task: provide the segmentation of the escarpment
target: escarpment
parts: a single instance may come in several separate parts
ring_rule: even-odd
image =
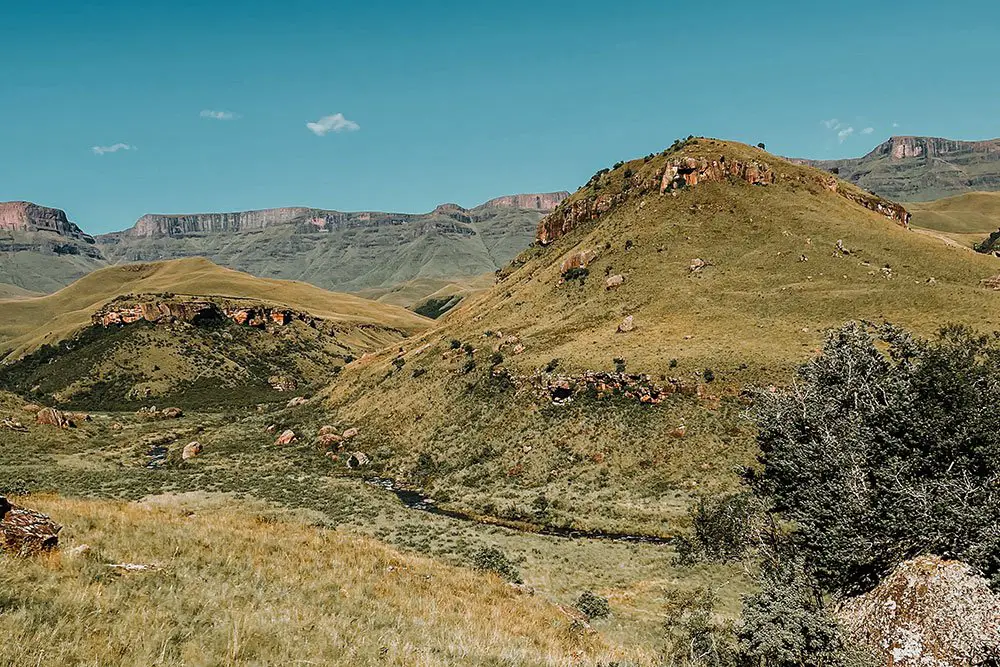
[[[95,241],[93,237],[85,233],[75,224],[69,221],[66,214],[63,210],[42,206],[30,202],[20,201],[0,202],[0,230],[31,232],[52,232],[60,236],[93,244]]]
[[[841,182],[834,177],[815,170],[804,170],[789,164],[788,170],[764,160],[731,158],[722,155],[716,158],[683,156],[670,158],[656,166],[649,158],[634,165],[619,165],[624,170],[620,188],[609,191],[598,190],[593,184],[596,178],[600,187],[600,176],[595,177],[581,196],[569,199],[539,223],[536,239],[541,245],[547,245],[576,228],[597,219],[623,203],[628,197],[650,194],[662,194],[710,182],[740,182],[756,186],[768,186],[786,182],[815,183],[902,226],[908,226],[910,215],[903,206]]]

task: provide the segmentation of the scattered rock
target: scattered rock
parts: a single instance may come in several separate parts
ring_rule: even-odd
[[[203,451],[203,447],[198,441],[194,441],[187,444],[182,451],[182,460],[186,461],[200,455]]]
[[[305,404],[309,401],[307,398],[300,396],[290,399],[285,407],[292,408],[300,406]]]
[[[936,279],[933,277],[931,277],[926,280],[927,284],[932,285],[936,285],[937,283]]]
[[[316,447],[323,449],[331,449],[339,446],[343,439],[342,437],[334,433],[329,433],[325,434],[320,434],[316,440]]]
[[[620,286],[624,283],[625,279],[624,275],[620,274],[615,274],[617,275],[609,276],[606,280],[606,289],[611,290],[615,289]]]
[[[799,258],[799,262],[806,262],[808,261],[808,257],[804,254],[801,254]]]
[[[22,408],[23,411],[32,414],[36,414],[44,408],[42,406],[32,403],[27,403]]]
[[[179,408],[175,407],[171,407],[165,409],[161,411],[162,418],[167,419],[175,419],[179,418],[183,416],[183,411]]]
[[[635,329],[634,318],[632,315],[628,315],[618,326],[617,331],[619,333],[625,333],[633,331]]]
[[[283,431],[275,441],[275,445],[283,446],[291,444],[297,441],[297,437],[295,433],[290,429]]]
[[[278,392],[294,391],[298,387],[297,382],[294,378],[282,375],[273,375],[268,378],[269,385]]]
[[[55,426],[59,428],[70,428],[74,426],[71,420],[66,417],[62,412],[53,408],[43,408],[36,413],[36,422],[40,425],[46,425]]]
[[[986,664],[1000,653],[1000,596],[990,590],[989,582],[974,574],[968,565],[931,556],[923,556],[901,564],[872,591],[844,602],[835,612],[847,635],[855,642],[875,652],[881,663],[901,667],[966,667]]]
[[[1000,291],[1000,274],[983,280],[982,279],[981,283],[985,288]]]
[[[92,548],[86,544],[82,544],[67,550],[66,555],[71,558],[86,558],[93,552]]]
[[[352,428],[345,430],[341,437],[345,440],[351,440],[359,435],[359,428]]]
[[[881,270],[882,275],[888,280],[893,278],[893,274],[892,268],[888,266],[884,266]]]
[[[597,258],[597,251],[593,250],[581,251],[572,254],[563,261],[560,268],[560,273],[565,274],[574,269],[585,268]]]
[[[671,436],[677,439],[684,438],[687,432],[686,425],[681,425],[671,431]]]
[[[336,435],[336,429],[331,425],[325,425],[320,428],[319,433],[320,436],[324,436],[334,434],[332,435]]]
[[[58,535],[62,527],[46,515],[9,503],[5,497],[0,496],[0,551],[25,556],[55,548],[58,543]]]
[[[700,258],[696,258],[691,260],[689,267],[689,272],[696,273],[701,271],[709,265],[709,263]]]
[[[0,428],[4,428],[8,430],[19,432],[26,432],[29,430],[19,421],[12,418],[4,418],[0,423]]]
[[[348,468],[355,469],[368,465],[370,461],[369,457],[364,452],[356,451],[351,454],[347,460],[347,464]]]
[[[846,248],[842,239],[838,239],[836,243],[836,254],[842,256],[846,256],[851,254],[851,251]]]
[[[516,355],[522,354],[525,350],[526,349],[524,345],[519,343],[513,347],[513,353]]]

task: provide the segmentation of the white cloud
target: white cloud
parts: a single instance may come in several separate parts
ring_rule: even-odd
[[[869,135],[873,134],[875,130],[874,129],[873,127],[865,127],[861,132],[861,134],[865,135]]]
[[[838,132],[838,140],[841,144],[854,133],[854,127],[845,127]]]
[[[897,128],[899,127],[899,123],[897,122],[893,122],[892,125],[893,128]]]
[[[841,124],[839,120],[835,118],[832,119],[820,121],[828,130],[835,130],[840,128]]]
[[[91,149],[94,154],[99,155],[103,155],[107,153],[115,153],[122,150],[127,151],[137,150],[135,146],[123,143],[117,143],[109,146],[93,146]]]
[[[360,129],[360,125],[353,121],[346,119],[342,113],[326,116],[315,122],[310,122],[306,124],[308,129],[318,136],[323,136],[330,132],[340,133],[345,131],[352,132]]]
[[[240,115],[230,111],[212,110],[206,110],[208,109],[200,111],[200,117],[209,119],[225,121],[234,120],[240,118]]]

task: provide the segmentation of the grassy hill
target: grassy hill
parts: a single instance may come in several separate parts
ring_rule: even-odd
[[[502,283],[446,316],[443,328],[411,340],[402,361],[384,356],[353,365],[329,390],[328,410],[376,435],[385,474],[427,489],[452,508],[513,522],[571,525],[583,529],[634,529],[668,535],[683,529],[683,515],[693,496],[736,488],[739,467],[753,462],[755,448],[740,393],[746,386],[788,382],[795,366],[817,352],[825,329],[853,319],[886,320],[926,333],[950,321],[985,329],[998,328],[1000,296],[979,283],[998,272],[995,261],[914,232],[860,204],[863,192],[816,169],[792,164],[752,147],[700,138],[660,154],[626,162],[598,176],[558,208],[549,220],[578,222],[548,246],[534,245],[513,263]],[[743,178],[725,178],[661,192],[665,170],[689,160],[741,166],[775,176],[771,184],[751,185]],[[639,379],[611,378],[622,390],[586,380],[587,371],[611,373],[622,368]],[[658,405],[642,404],[638,399],[648,385],[677,389]],[[564,270],[564,263],[584,252],[596,255],[585,269]],[[618,333],[624,318],[631,316],[634,330]],[[622,285],[609,289],[606,278],[621,275]]]
[[[194,259],[108,268],[89,275],[51,296],[0,301],[0,348],[10,362],[0,375],[7,389],[60,405],[89,408],[139,405],[150,400],[170,398],[183,405],[210,404],[225,400],[244,404],[273,399],[272,378],[289,378],[304,389],[324,383],[349,360],[426,328],[428,321],[406,310],[348,295],[336,294],[302,283],[261,279],[217,266],[206,260]],[[122,327],[91,326],[94,313],[113,302],[127,308],[139,303],[182,303],[204,299],[223,307],[290,309],[316,319],[293,321],[282,327],[246,327],[225,319],[195,327],[191,322],[140,322]]]

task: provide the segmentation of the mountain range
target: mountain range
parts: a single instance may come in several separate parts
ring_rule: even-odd
[[[924,202],[971,192],[1000,190],[1000,139],[977,141],[961,141],[934,137],[896,136],[879,145],[864,157],[835,160],[818,160],[796,159],[791,162],[808,165],[834,172],[841,178],[880,195],[902,202]]]

